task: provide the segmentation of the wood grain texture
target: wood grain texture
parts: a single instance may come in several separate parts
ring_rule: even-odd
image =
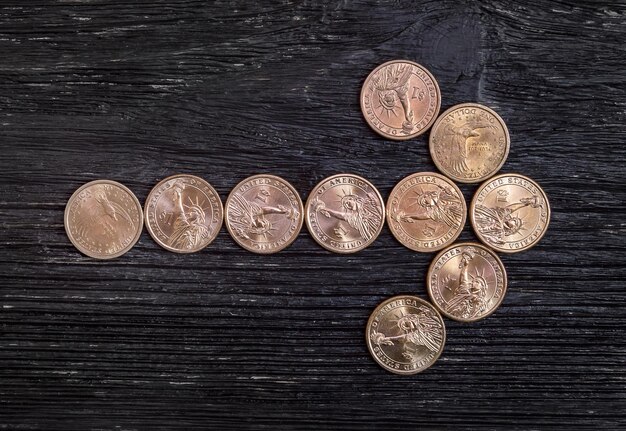
[[[626,98],[626,3],[534,1],[522,6],[503,1],[343,2],[59,1],[0,1],[0,429],[369,429],[461,428],[516,429],[615,429],[626,426],[625,190],[624,185]],[[372,247],[352,256],[337,256],[320,248],[304,230],[290,249],[273,256],[256,256],[237,247],[224,228],[213,244],[198,254],[178,255],[164,251],[144,232],[133,250],[112,262],[99,262],[79,255],[64,234],[63,213],[66,200],[79,185],[98,178],[116,179],[131,188],[143,202],[152,186],[166,176],[185,171],[206,178],[224,198],[237,181],[262,171],[285,177],[305,196],[319,180],[342,170],[363,175],[378,186],[385,199],[396,182],[412,172],[434,170],[425,136],[401,143],[381,139],[368,128],[359,111],[358,97],[363,80],[378,63],[404,57],[426,66],[437,77],[442,93],[442,110],[460,102],[480,102],[496,110],[508,123],[513,145],[502,172],[520,172],[542,184],[554,209],[550,229],[539,245],[528,252],[502,257],[509,276],[509,290],[501,308],[484,322],[466,325],[447,320],[448,342],[439,363],[422,374],[404,378],[385,372],[370,359],[364,340],[364,325],[375,306],[386,297],[406,292],[425,297],[424,279],[432,254],[413,253],[395,241],[386,227]],[[468,222],[460,240],[475,239]],[[468,200],[477,186],[460,185]]]

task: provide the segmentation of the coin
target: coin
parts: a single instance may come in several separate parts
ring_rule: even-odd
[[[507,286],[507,275],[503,264],[494,251],[480,244],[467,242],[455,244],[440,252],[434,259],[429,268],[427,278],[427,289],[432,302],[441,313],[452,319],[463,322],[472,322],[483,319],[493,313],[500,305],[505,295]]]
[[[488,107],[474,103],[465,103],[452,107],[444,112],[434,124],[430,134],[429,141],[430,153],[437,168],[447,176],[456,181],[463,183],[474,183],[482,181],[494,175],[502,167],[509,153],[510,139],[506,125],[500,116]]]
[[[146,200],[145,207],[146,227],[153,239],[161,246],[170,251],[178,253],[190,253],[199,251],[211,243],[219,232],[223,218],[223,209],[221,200],[215,189],[207,182],[201,178],[191,175],[182,174],[168,177],[158,183],[151,191]]]
[[[446,334],[445,327],[442,317],[431,304],[415,296],[402,295],[390,298],[381,303],[370,316],[366,329],[366,342],[371,355],[380,366],[389,371],[397,374],[408,375],[418,373],[433,365],[442,353],[445,344]]]
[[[376,239],[382,229],[384,222],[384,203],[378,190],[368,181],[360,176],[349,174],[338,174],[327,178],[317,184],[310,194],[306,203],[306,219],[307,227],[315,240],[328,250],[339,253],[352,253],[364,249]]]
[[[470,220],[476,234],[482,242],[497,251],[508,253],[518,252],[534,246],[544,235],[548,227],[550,216],[550,206],[544,191],[533,180],[518,174],[502,174],[483,183],[476,192],[470,206]]]
[[[411,250],[422,252],[429,252],[439,250],[452,243],[460,234],[465,224],[467,210],[465,200],[459,188],[451,181],[445,177],[435,173],[423,172],[413,174],[403,179],[395,186],[390,195],[387,204],[387,222],[392,233],[398,241]]]
[[[268,254],[277,252],[289,246],[296,238],[301,229],[303,222],[303,204],[295,188],[287,181],[277,176],[261,174],[249,177],[239,183],[231,192],[226,201],[225,210],[225,221],[227,229],[235,241],[246,250],[261,254]]]
[[[143,214],[141,206],[135,195],[127,188],[118,182],[107,180],[97,180],[85,184],[75,191],[67,203],[64,215],[64,223],[66,232],[70,240],[78,250],[88,256],[98,259],[110,259],[121,256],[133,247],[140,237],[143,224]]]
[[[395,60],[384,63],[372,71],[366,79],[363,85],[360,98],[361,109],[367,123],[378,133],[384,137],[395,140],[406,140],[422,134],[428,130],[435,120],[440,109],[441,101],[441,96],[438,84],[433,75],[424,67],[416,63],[405,60]]]

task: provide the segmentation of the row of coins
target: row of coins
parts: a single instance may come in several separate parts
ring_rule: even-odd
[[[545,193],[532,180],[517,174],[496,175],[509,155],[510,135],[502,118],[488,107],[475,103],[465,103],[451,107],[440,116],[441,94],[434,76],[421,65],[405,60],[395,60],[378,66],[365,80],[361,93],[361,109],[368,124],[380,135],[395,140],[411,139],[431,129],[429,140],[430,152],[436,166],[445,176],[433,173],[416,173],[400,181],[390,194],[386,209],[380,194],[370,182],[356,175],[340,174],[321,181],[309,195],[305,210],[296,190],[281,178],[269,175],[257,175],[244,180],[233,189],[226,202],[225,214],[219,197],[213,188],[201,178],[181,174],[164,180],[150,192],[143,212],[135,196],[122,185],[111,181],[97,181],[84,185],[70,198],[65,215],[66,230],[73,243],[87,255],[104,259],[119,256],[131,248],[140,236],[144,216],[148,232],[163,247],[174,252],[189,253],[205,248],[218,234],[223,220],[235,241],[248,250],[259,253],[274,253],[287,247],[297,236],[305,218],[312,237],[324,247],[337,253],[353,253],[370,245],[380,233],[385,217],[392,233],[401,243],[412,250],[426,252],[442,250],[433,261],[427,274],[427,288],[432,304],[415,296],[405,295],[387,299],[373,311],[366,328],[367,344],[371,354],[384,369],[401,374],[413,374],[432,366],[443,350],[447,333],[442,316],[470,323],[488,316],[500,305],[506,291],[507,279],[504,266],[493,250],[508,253],[529,249],[540,240],[549,225],[550,209]],[[470,219],[477,237],[490,248],[477,243],[453,244],[466,223],[467,206],[461,192],[451,180],[463,183],[482,183],[469,206]]]
[[[399,374],[414,374],[431,366],[442,353],[446,338],[443,316],[462,322],[473,322],[486,317],[495,311],[503,300],[508,285],[504,266],[494,251],[510,253],[528,249],[538,242],[546,231],[550,216],[550,207],[545,194],[537,184],[524,176],[513,174],[496,175],[509,156],[510,136],[505,123],[499,115],[488,107],[475,103],[463,103],[450,108],[440,115],[441,94],[435,77],[421,65],[405,60],[395,60],[383,64],[372,71],[365,81],[361,93],[361,109],[367,123],[381,136],[396,140],[406,140],[422,134],[430,129],[429,148],[434,163],[445,176],[431,173],[416,173],[402,180],[392,191],[387,204],[387,222],[394,236],[408,248],[418,251],[434,251],[446,247],[432,261],[426,279],[426,286],[431,303],[412,295],[395,296],[384,301],[373,311],[366,327],[366,340],[369,351],[378,364],[387,370]],[[469,209],[471,223],[477,236],[487,247],[477,243],[454,243],[466,221],[466,205],[460,191],[452,181],[463,183],[483,182],[474,196]]]
[[[217,191],[203,179],[190,175],[175,175],[162,180],[149,193],[143,210],[135,195],[126,187],[113,181],[99,180],[83,185],[71,196],[65,211],[65,227],[70,240],[83,253],[94,258],[105,259],[117,257],[130,250],[139,238],[144,222],[152,238],[165,249],[180,253],[189,253],[201,250],[215,240],[224,220],[229,233],[240,246],[255,253],[268,254],[278,252],[292,243],[300,232],[304,219],[313,238],[326,249],[339,253],[354,253],[373,243],[381,231],[386,217],[392,233],[403,245],[413,250],[425,252],[436,251],[448,246],[460,235],[466,221],[467,207],[461,191],[450,179],[435,173],[415,173],[401,180],[390,193],[386,208],[379,191],[367,180],[354,174],[338,174],[325,179],[315,186],[308,198],[305,211],[298,193],[288,181],[273,175],[254,175],[237,184],[226,200],[225,211]],[[547,228],[550,210],[546,196],[538,185],[528,178],[515,174],[503,174],[487,181],[476,192],[469,211],[471,222],[479,239],[492,248],[504,252],[514,252],[526,249],[537,243]]]

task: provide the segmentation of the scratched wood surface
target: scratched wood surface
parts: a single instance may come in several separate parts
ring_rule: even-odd
[[[626,3],[535,1],[523,6],[508,1],[475,2],[441,1],[377,3],[344,2],[56,1],[0,1],[0,429],[337,429],[491,428],[496,429],[615,429],[626,426],[625,190],[626,90]],[[550,230],[538,246],[526,252],[502,257],[509,275],[509,291],[499,311],[479,324],[460,324],[446,319],[448,339],[442,358],[429,371],[410,377],[395,376],[376,366],[365,348],[364,327],[371,310],[385,297],[408,292],[425,297],[424,277],[433,254],[413,253],[396,242],[386,227],[373,246],[353,256],[337,256],[319,247],[304,230],[290,249],[273,256],[256,256],[237,247],[224,229],[210,247],[194,255],[177,255],[161,249],[144,231],[137,245],[121,258],[103,263],[83,256],[72,247],[63,230],[63,207],[75,188],[101,177],[121,181],[143,201],[156,181],[180,171],[202,176],[214,185],[223,199],[243,177],[263,172],[284,176],[306,197],[315,183],[331,174],[345,171],[361,174],[378,186],[385,199],[396,181],[415,171],[434,171],[425,136],[401,143],[384,140],[369,130],[359,111],[358,97],[363,79],[376,65],[400,57],[424,64],[439,79],[443,108],[472,100],[493,107],[507,122],[512,138],[511,153],[502,171],[524,173],[544,186],[553,208]],[[461,185],[468,200],[477,186]],[[475,238],[468,223],[460,239]]]

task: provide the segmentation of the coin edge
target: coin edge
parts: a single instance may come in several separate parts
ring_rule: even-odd
[[[144,214],[145,212],[144,222],[146,229],[153,240],[161,247],[168,251],[179,254],[190,254],[201,251],[213,242],[218,236],[223,224],[224,218],[224,209],[222,201],[218,192],[209,182],[198,176],[190,174],[175,174],[165,178],[152,187],[146,198],[144,205]],[[188,251],[176,249],[161,242],[152,231],[152,228],[149,223],[147,215],[148,213],[148,205],[152,197],[154,190],[158,188],[161,184],[176,178],[180,178],[181,177],[191,177],[204,183],[211,189],[218,199],[220,208],[221,216],[214,235],[205,245],[198,249]]]
[[[422,135],[432,128],[438,117],[441,107],[441,100],[442,98],[440,88],[436,79],[429,69],[420,64],[410,60],[390,60],[383,63],[373,69],[367,76],[363,82],[359,98],[359,103],[361,108],[361,112],[368,126],[380,136],[395,141],[405,141]],[[400,137],[390,136],[386,134],[383,134],[371,124],[365,114],[365,110],[363,104],[363,97],[365,85],[370,77],[381,68],[389,64],[398,62],[410,63],[410,64],[418,67],[427,73],[434,83],[435,85],[438,99],[436,111],[433,117],[422,130],[415,134],[409,135],[405,137]]]
[[[439,359],[444,350],[447,339],[447,333],[444,319],[434,305],[418,296],[406,294],[408,295],[395,295],[384,300],[377,305],[371,313],[366,325],[365,335],[367,347],[370,354],[375,363],[385,370],[394,374],[406,376],[418,374],[432,367]],[[418,301],[434,310],[440,320],[442,326],[443,334],[441,347],[433,360],[427,367],[407,372],[401,372],[397,370],[391,369],[378,361],[376,356],[374,355],[369,336],[369,330],[374,316],[378,311],[381,308],[389,302],[407,297],[413,299],[417,299]]]
[[[326,249],[337,254],[347,255],[359,252],[373,244],[381,233],[386,221],[386,217],[382,217],[382,222],[376,233],[370,242],[361,247],[347,251],[339,251],[328,246],[319,241],[310,225],[309,213],[308,210],[310,201],[312,198],[316,189],[326,182],[338,177],[348,176],[355,177],[364,181],[369,184],[381,201],[382,212],[384,216],[386,213],[385,203],[378,189],[374,185],[374,184],[365,178],[355,174],[335,174],[325,178],[316,184],[311,190],[307,198],[305,206],[305,222],[310,235],[315,241],[317,243]]]
[[[223,216],[225,225],[228,232],[232,239],[240,246],[244,249],[253,253],[263,255],[268,255],[277,253],[289,247],[297,238],[301,232],[305,217],[304,210],[304,205],[298,191],[295,188],[290,182],[281,177],[270,174],[256,174],[246,178],[235,185],[231,190],[224,203],[224,212]],[[301,215],[298,225],[297,231],[294,233],[293,237],[280,248],[266,252],[252,249],[240,242],[233,233],[228,222],[227,214],[228,212],[228,204],[235,190],[245,183],[253,179],[260,178],[260,177],[271,178],[282,182],[288,186],[297,198]]]
[[[498,174],[498,172],[502,167],[508,158],[511,141],[507,125],[499,114],[492,109],[479,103],[468,102],[455,105],[449,108],[440,115],[432,126],[431,132],[429,135],[429,150],[431,158],[439,171],[454,181],[465,184],[475,184],[483,182]],[[434,154],[433,131],[447,114],[462,107],[470,107],[468,106],[478,107],[487,111],[493,115],[501,124],[505,132],[506,140],[506,149],[503,157],[496,169],[492,170],[488,176],[483,176],[476,179],[467,180],[459,178],[454,175],[448,174],[441,166]]]
[[[485,319],[494,313],[501,305],[507,292],[508,286],[508,277],[505,266],[500,258],[494,250],[480,243],[468,241],[451,245],[440,251],[433,259],[429,265],[426,277],[426,288],[429,297],[434,307],[444,316],[452,320],[463,323],[473,323]],[[476,319],[465,319],[454,316],[442,309],[436,301],[435,301],[430,280],[435,262],[453,247],[470,246],[482,248],[494,256],[502,271],[504,280],[503,287],[503,292],[501,297],[496,306],[486,314]]]
[[[433,172],[416,172],[418,173],[411,174],[398,181],[391,191],[387,200],[385,213],[386,217],[386,222],[392,235],[396,240],[399,243],[410,250],[422,253],[427,253],[436,252],[445,248],[452,244],[461,234],[467,222],[468,208],[465,197],[459,187],[454,182],[454,181],[444,175]],[[428,175],[426,174],[437,177],[445,181],[449,181],[459,194],[464,207],[462,223],[457,233],[451,241],[437,248],[425,250],[413,248],[406,245],[397,237],[392,224],[390,221],[391,216],[389,214],[390,205],[389,202],[392,197],[395,190],[401,183],[410,178],[417,175]]]
[[[80,252],[88,257],[100,260],[108,260],[120,257],[132,249],[138,241],[142,233],[145,219],[143,209],[136,195],[126,186],[114,180],[102,179],[98,180],[93,180],[84,184],[74,191],[68,200],[64,212],[64,226],[67,236],[74,247]],[[81,245],[77,244],[68,229],[69,221],[68,219],[69,215],[70,204],[75,197],[86,188],[98,184],[111,184],[121,188],[129,194],[139,210],[139,218],[140,218],[137,231],[129,245],[117,253],[103,257],[101,256],[97,256],[85,250]]]
[[[482,244],[495,250],[506,254],[513,254],[531,249],[532,248],[539,243],[546,233],[550,224],[551,214],[551,207],[545,190],[536,182],[532,179],[523,175],[515,173],[506,173],[504,174],[499,174],[484,181],[479,185],[474,194],[470,203],[469,212],[470,223],[475,234]],[[479,233],[476,227],[473,212],[474,214],[475,201],[479,192],[484,186],[487,183],[503,177],[507,177],[509,176],[517,176],[530,182],[536,186],[538,190],[540,190],[547,205],[547,221],[542,233],[533,243],[523,248],[515,250],[505,250],[489,244],[484,241],[483,238]]]

